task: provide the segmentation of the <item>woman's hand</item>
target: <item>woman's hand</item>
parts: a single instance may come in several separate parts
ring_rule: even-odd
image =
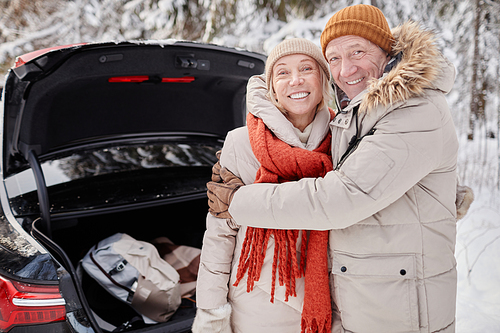
[[[193,333],[232,333],[231,324],[230,326],[231,307],[229,303],[227,303],[219,308],[213,309],[197,309],[196,316],[193,323],[192,330]]]

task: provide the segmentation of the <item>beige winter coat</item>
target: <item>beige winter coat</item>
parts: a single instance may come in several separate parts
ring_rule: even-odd
[[[208,214],[206,223],[207,229],[204,237],[197,286],[197,307],[203,309],[212,309],[220,307],[229,301],[232,307],[231,321],[234,333],[240,332],[251,333],[299,333],[304,291],[304,278],[298,279],[296,287],[297,297],[291,297],[285,303],[285,287],[276,282],[275,297],[274,303],[270,302],[272,264],[274,249],[274,240],[270,238],[260,277],[253,291],[247,294],[246,275],[237,287],[232,286],[235,281],[243,241],[245,237],[246,227],[239,228],[237,219],[233,221],[216,218]],[[243,126],[228,133],[221,154],[221,165],[226,167],[243,180],[244,184],[252,184],[260,164],[253,154],[250,143],[247,128]],[[291,123],[276,109],[271,113],[262,115],[256,113],[278,138],[292,146],[312,150],[318,147],[329,131],[330,114],[326,107],[317,113],[306,146],[301,142]],[[300,254],[300,236],[296,251]]]
[[[415,24],[409,23],[392,30],[396,40],[395,53],[402,51],[403,58],[392,70],[351,101],[350,105],[331,122],[334,167],[339,162],[358,126],[361,137],[375,127],[375,134],[364,137],[358,146],[338,169],[319,179],[308,179],[282,184],[256,184],[240,188],[233,198],[229,211],[238,224],[265,228],[330,229],[330,249],[334,298],[340,318],[336,320],[335,332],[454,332],[455,324],[456,280],[455,244],[456,224],[455,194],[456,190],[457,137],[451,115],[444,95],[452,89],[455,72],[454,68],[437,50],[430,33],[422,30]],[[258,108],[261,114],[269,110],[269,104],[257,95],[250,97],[250,108]],[[359,118],[353,117],[353,107],[361,105]],[[259,85],[258,80],[253,80],[250,84]]]

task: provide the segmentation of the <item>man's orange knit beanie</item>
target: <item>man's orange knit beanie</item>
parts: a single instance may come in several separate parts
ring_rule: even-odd
[[[325,55],[326,48],[330,41],[336,38],[347,35],[354,35],[362,37],[372,42],[380,47],[389,54],[391,54],[391,49],[394,39],[386,19],[382,12],[376,7],[369,5],[360,4],[344,8],[333,15],[327,23],[321,35],[321,43],[323,55]]]

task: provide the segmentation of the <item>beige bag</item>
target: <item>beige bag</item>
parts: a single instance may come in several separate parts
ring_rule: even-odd
[[[133,307],[143,318],[145,323],[164,322],[171,317],[181,304],[181,292],[180,277],[175,268],[160,257],[156,248],[151,243],[139,241],[124,233],[118,233],[105,239],[94,246],[83,259],[81,263],[86,272],[111,294],[117,298]]]
[[[158,237],[151,242],[157,248],[160,255],[163,259],[176,269],[180,276],[180,285],[182,297],[190,297],[194,295],[196,287],[196,283],[200,261],[201,249],[193,247],[175,244],[166,237]]]

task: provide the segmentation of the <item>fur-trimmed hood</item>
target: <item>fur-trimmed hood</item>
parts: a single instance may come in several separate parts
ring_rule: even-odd
[[[391,53],[401,60],[379,79],[372,79],[364,94],[359,95],[353,99],[352,104],[356,105],[361,103],[360,111],[370,110],[380,105],[385,106],[424,95],[425,89],[437,89],[447,93],[451,90],[455,77],[455,68],[440,52],[436,44],[436,37],[433,32],[422,28],[417,22],[409,21],[391,30],[395,40]],[[342,93],[335,84],[336,96]]]

